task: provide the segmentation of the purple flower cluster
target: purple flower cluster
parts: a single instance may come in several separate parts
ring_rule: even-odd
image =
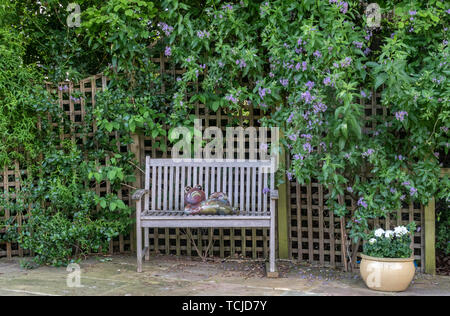
[[[330,77],[326,77],[323,81],[323,84],[327,86],[330,85],[331,85],[331,78]]]
[[[171,26],[170,26],[163,22],[161,22],[158,24],[159,28],[160,26],[163,32],[164,32],[166,36],[170,36],[171,32],[173,32],[174,28]]]
[[[265,99],[263,98],[267,95],[265,94],[269,94],[271,93],[271,89],[269,88],[265,88],[259,87],[259,88],[258,92],[261,99]]]
[[[264,195],[265,194],[266,194],[270,192],[270,189],[266,187],[262,189],[264,190],[262,191]]]
[[[296,134],[292,134],[288,136],[289,139],[293,141],[296,141],[297,139],[297,135]]]
[[[293,111],[288,118],[287,121],[289,123],[291,123],[293,118],[294,118],[294,114],[295,115]]]
[[[197,36],[201,39],[205,38],[204,37],[208,38],[210,37],[210,33],[207,31],[203,31],[199,30],[201,31],[197,31]]]
[[[372,155],[375,151],[372,149],[368,149],[367,151],[362,153],[362,157],[367,157]]]
[[[247,65],[245,61],[246,60],[241,59],[237,59],[236,61],[236,65],[240,65],[238,66],[242,69],[246,67]]]
[[[81,101],[82,98],[77,98],[70,96],[69,99],[72,100],[72,101],[77,103]]]
[[[171,47],[167,46],[166,45],[165,52],[165,56],[169,57],[170,56],[172,55]]]
[[[62,86],[59,86],[58,89],[60,91],[65,91],[65,92],[69,90],[68,86],[66,85]]]
[[[305,84],[308,89],[308,90],[312,90],[313,86],[314,88],[315,83],[313,81],[309,81]]]
[[[363,197],[359,198],[359,199],[357,203],[358,206],[363,206],[361,207],[367,208],[368,206],[367,202],[364,200],[364,197]]]
[[[311,95],[311,94],[308,89],[308,91],[307,91],[303,93],[301,93],[301,99],[303,99],[306,104],[308,104],[312,102],[315,98],[315,97]]]
[[[296,154],[294,156],[295,161],[296,160],[303,160],[304,158],[302,155]]]
[[[226,9],[231,11],[232,9],[233,11],[233,6],[229,4],[225,4],[227,5],[223,5],[222,8],[222,9]]]
[[[308,142],[303,145],[303,150],[309,152],[307,153],[311,153],[313,150],[313,149],[310,143]]]
[[[354,41],[353,42],[353,43],[357,48],[362,49],[363,45],[363,43],[362,42]]]
[[[238,99],[231,94],[230,94],[226,96],[225,99],[234,103],[235,105],[238,101]]]
[[[340,9],[340,12],[344,14],[347,13],[348,9],[348,3],[344,1],[339,1],[338,3],[338,0],[329,0],[329,3],[332,4],[332,3],[337,4],[337,5]]]
[[[325,112],[327,110],[327,106],[323,103],[321,102],[319,102],[313,105],[313,112],[316,114],[320,112]]]
[[[313,57],[314,55],[317,59],[322,57],[322,53],[318,50],[317,50],[313,53]]]
[[[350,65],[352,61],[351,57],[346,57],[343,62],[342,61],[340,66],[343,68],[350,66]]]
[[[288,85],[289,81],[288,79],[280,79],[280,82],[283,87],[286,87]]]
[[[398,121],[403,122],[405,118],[405,116],[408,116],[408,112],[404,111],[397,111],[399,112],[395,112],[395,116]]]

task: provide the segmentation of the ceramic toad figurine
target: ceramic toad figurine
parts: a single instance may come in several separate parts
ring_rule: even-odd
[[[210,195],[209,199],[206,199],[205,193],[201,185],[197,185],[193,187],[187,186],[185,189],[185,199],[184,197],[185,204],[184,213],[191,215],[231,215],[239,213],[237,210],[231,207],[230,203],[226,194],[221,192],[216,192]]]

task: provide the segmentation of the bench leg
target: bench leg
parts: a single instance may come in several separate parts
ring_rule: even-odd
[[[146,261],[150,260],[150,256],[149,237],[149,228],[145,227],[147,228],[144,228],[144,238],[145,252],[145,259]]]
[[[270,205],[272,217],[271,215],[270,232],[269,249],[269,264],[267,268],[266,266],[266,271],[267,277],[274,278],[278,278],[278,272],[276,268],[275,259],[275,236],[276,232],[275,225],[275,201],[271,199],[271,205]]]

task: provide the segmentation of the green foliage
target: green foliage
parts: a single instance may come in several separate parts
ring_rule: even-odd
[[[436,193],[438,186],[439,165],[438,154],[446,155],[448,151],[449,92],[448,77],[448,5],[438,1],[427,3],[412,1],[383,1],[380,5],[383,16],[380,28],[372,29],[367,26],[364,15],[365,5],[359,1],[242,1],[238,3],[223,1],[205,1],[202,6],[198,2],[167,0],[163,2],[165,23],[173,28],[164,40],[170,55],[187,70],[179,80],[173,98],[174,111],[170,116],[174,123],[187,116],[196,102],[204,103],[215,109],[222,107],[234,109],[250,104],[271,114],[261,121],[266,125],[283,127],[286,137],[284,144],[290,149],[292,165],[287,174],[303,184],[315,178],[329,190],[327,205],[338,216],[350,215],[348,207],[338,198],[345,194],[351,198],[357,206],[348,224],[352,239],[367,238],[369,219],[386,216],[406,203],[417,202],[424,204]],[[372,92],[381,93],[382,112],[367,118],[361,103],[372,103]],[[187,84],[198,79],[202,82],[200,91],[196,92]]]
[[[412,223],[407,226],[399,226],[395,228],[395,231],[385,231],[382,229],[378,229],[372,232],[368,236],[369,240],[364,245],[363,253],[369,256],[383,258],[410,258],[413,252],[410,246],[411,244],[411,235],[415,230],[415,224]]]

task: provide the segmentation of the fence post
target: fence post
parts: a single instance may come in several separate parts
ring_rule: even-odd
[[[287,192],[289,183],[286,175],[284,172],[283,177],[283,182],[278,188],[279,195],[278,204],[278,214],[277,212],[278,220],[278,254],[280,259],[287,259],[289,258],[288,223],[288,205]],[[281,145],[280,160],[279,166],[286,167],[286,152],[283,145]],[[280,131],[280,140],[284,138],[284,135],[282,131]]]
[[[426,273],[435,275],[436,271],[435,243],[435,200],[436,199],[432,198],[424,210],[425,216],[425,271]]]
[[[131,135],[133,142],[130,146],[130,150],[134,153],[138,168],[141,168],[143,149],[141,151],[141,138],[139,134],[134,133]],[[137,237],[136,232],[136,225],[130,225],[130,248],[133,253],[135,249],[135,241]],[[142,172],[137,168],[135,168],[135,181],[132,186],[139,189],[143,188],[142,181]],[[135,213],[131,213],[131,218],[135,219]]]

